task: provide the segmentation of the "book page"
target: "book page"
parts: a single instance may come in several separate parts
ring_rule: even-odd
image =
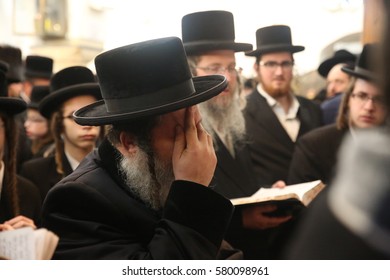
[[[305,193],[313,188],[321,182],[320,180],[318,180],[314,181],[287,186],[284,188],[260,188],[256,193],[251,196],[254,197],[260,197],[269,198],[290,194],[296,194],[299,198],[299,200],[303,201],[303,196],[304,198]]]
[[[295,199],[302,202],[306,207],[314,197],[321,191],[324,186],[321,180],[314,181],[298,184],[286,186],[285,188],[261,188],[255,193],[251,196],[231,199],[232,205],[242,205],[256,203],[271,201],[281,201],[291,199]],[[313,193],[312,195],[307,195]]]
[[[35,248],[33,231],[35,231],[30,227],[25,227],[23,228],[0,232],[0,256],[7,259],[18,260],[30,260],[35,259]]]

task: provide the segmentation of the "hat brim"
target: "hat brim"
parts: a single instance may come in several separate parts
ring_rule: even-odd
[[[253,46],[251,45],[252,44],[221,41],[196,41],[198,42],[183,43],[187,55],[194,55],[199,54],[206,51],[221,50],[232,50],[235,52],[243,52],[252,50]]]
[[[331,69],[336,65],[340,63],[346,63],[346,57],[338,57],[334,58],[328,59],[322,62],[318,68],[318,72],[322,77],[326,78]],[[353,60],[355,59],[351,58],[351,62],[355,61]]]
[[[26,102],[18,98],[6,97],[0,97],[0,112],[3,112],[8,115],[11,116],[15,115],[24,111],[25,109],[26,111],[27,106]]]
[[[63,88],[59,90],[54,91],[41,100],[41,102],[39,106],[39,110],[42,115],[47,118],[50,118],[51,114],[58,109],[58,108],[62,103],[71,98],[78,96],[86,95],[90,95],[94,96],[97,100],[101,99],[101,93],[99,85],[96,83],[87,83],[83,84],[79,84]]]
[[[120,113],[108,113],[106,107],[104,100],[99,101],[82,108],[73,113],[76,123],[83,125],[89,125],[94,126],[119,123],[138,118],[155,115],[159,115],[171,112],[197,104],[207,100],[217,95],[227,87],[227,81],[225,77],[221,75],[208,75],[210,76],[192,77],[195,89],[195,93],[189,96],[167,104],[161,104],[160,106],[148,107],[147,104],[142,108],[135,111]],[[137,98],[134,96],[134,102],[137,102]]]
[[[378,82],[379,80],[379,78],[373,74],[369,73],[366,71],[363,72],[358,70],[352,69],[346,67],[342,67],[342,71],[354,77],[358,78],[372,82]]]
[[[297,46],[280,44],[276,44],[274,45],[270,45],[251,51],[245,53],[246,56],[252,56],[257,57],[263,54],[274,52],[282,52],[284,51],[294,53],[299,52],[304,50],[306,48],[303,46]]]

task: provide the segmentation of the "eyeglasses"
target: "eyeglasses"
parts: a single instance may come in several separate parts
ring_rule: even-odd
[[[362,105],[367,103],[370,99],[374,105],[383,106],[384,106],[385,101],[383,97],[384,96],[369,96],[368,94],[361,92],[357,92],[359,93],[353,93],[352,92],[351,97],[356,99],[358,102],[362,104]]]
[[[273,71],[280,67],[284,70],[287,70],[292,69],[293,65],[294,67],[294,62],[292,61],[284,61],[280,63],[279,63],[275,61],[269,61],[265,62],[261,61],[259,63],[260,66],[266,67],[265,68]]]
[[[232,75],[233,75],[237,74],[237,70],[236,70],[235,66],[224,67],[220,66],[211,66],[207,67],[195,67],[204,71],[208,74],[223,74],[227,72]]]

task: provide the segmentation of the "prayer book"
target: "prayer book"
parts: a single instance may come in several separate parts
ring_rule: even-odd
[[[242,207],[255,204],[276,204],[279,209],[269,213],[269,216],[278,216],[293,215],[309,205],[318,194],[323,190],[325,186],[321,180],[314,181],[287,186],[283,188],[261,188],[251,196],[231,199],[232,204],[237,207]]]
[[[19,260],[50,260],[53,255],[59,239],[57,235],[50,231],[44,228],[34,229],[30,227],[24,227],[19,229],[2,231],[0,233],[0,259]]]

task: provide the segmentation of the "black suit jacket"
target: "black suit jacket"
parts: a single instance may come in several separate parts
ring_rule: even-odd
[[[137,198],[126,185],[117,169],[119,154],[108,142],[103,142],[97,150],[87,156],[76,170],[50,190],[43,205],[43,226],[58,234],[60,238],[54,257],[58,259],[217,259],[219,248],[232,214],[233,208],[229,200],[218,194],[209,188],[187,181],[174,181],[162,213],[155,212]]]
[[[294,143],[289,136],[279,121],[272,109],[268,104],[265,98],[255,89],[248,97],[246,108],[244,110],[244,115],[246,122],[246,127],[249,138],[249,148],[255,171],[261,183],[272,185],[276,180],[287,180],[289,166],[294,148]],[[296,96],[300,105],[298,115],[301,123],[298,138],[307,132],[322,125],[322,115],[320,107],[304,97]]]
[[[337,129],[336,125],[332,124],[312,130],[300,138],[297,142],[291,163],[287,182],[290,184],[294,184],[321,179],[325,184],[329,184],[334,175],[337,159],[338,151],[344,137],[348,130],[341,130]]]
[[[41,201],[38,189],[33,183],[22,177],[17,175],[17,189],[19,201],[20,209],[20,214],[32,219],[38,227],[41,222]],[[0,224],[14,217],[10,210],[9,200],[6,198],[6,194],[4,192],[4,187],[3,185],[0,203]]]
[[[45,158],[40,158],[32,159],[28,161],[23,164],[21,169],[20,174],[35,184],[38,188],[40,192],[42,203],[46,196],[48,191],[58,182],[64,177],[68,175],[73,171],[67,158],[63,153],[63,161],[64,175],[58,173],[56,169],[56,165],[54,156],[50,156]]]

